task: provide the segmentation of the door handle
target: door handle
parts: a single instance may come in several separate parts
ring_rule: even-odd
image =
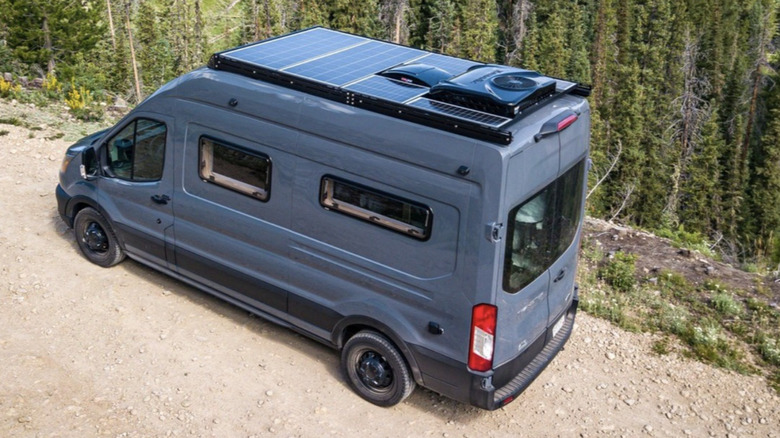
[[[166,195],[151,195],[151,200],[156,203],[161,205],[165,205],[170,201],[170,197]]]
[[[566,268],[562,269],[561,270],[554,279],[553,282],[556,283],[564,278],[566,274]]]

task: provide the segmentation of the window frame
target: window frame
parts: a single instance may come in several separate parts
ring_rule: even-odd
[[[504,252],[501,284],[504,291],[510,294],[516,294],[534,281],[554,264],[557,259],[561,257],[577,238],[577,231],[584,216],[582,205],[586,184],[585,179],[587,175],[586,159],[582,159],[573,165],[554,180],[511,208],[507,215],[507,227],[506,240]],[[546,242],[542,243],[546,250],[546,266],[539,274],[517,287],[511,287],[511,269],[515,228],[514,220],[519,210],[529,202],[547,190],[551,190],[551,198],[548,202],[548,207],[553,209],[552,217],[545,215],[541,222],[549,222],[549,228],[546,232]],[[563,188],[564,177],[576,169],[581,179],[576,184],[581,190],[573,196],[580,201],[575,207],[579,217],[570,241],[563,245],[561,241],[553,242],[555,236],[561,236],[561,216],[563,209],[563,205],[560,200]]]
[[[270,156],[262,152],[251,150],[247,148],[206,135],[201,135],[198,139],[198,173],[201,180],[224,188],[262,202],[269,202],[271,195],[271,189],[273,162]],[[207,160],[204,151],[204,140],[208,141],[215,145],[239,152],[248,156],[265,160],[267,164],[267,168],[265,182],[265,189],[251,184],[214,171],[214,156],[213,145],[210,160]],[[206,175],[206,169],[210,164],[210,175]]]
[[[100,155],[105,158],[104,172],[107,176],[125,181],[137,183],[148,183],[161,181],[164,175],[165,169],[165,164],[168,146],[167,142],[168,138],[168,125],[166,122],[148,117],[141,116],[134,119],[125,124],[103,143],[105,152]],[[159,176],[154,179],[138,179],[135,177],[138,127],[138,122],[142,120],[149,121],[161,125],[165,127],[163,142],[163,152],[161,157],[160,170]],[[133,126],[132,143],[131,148],[133,155],[129,177],[125,177],[119,174],[114,170],[111,158],[111,150],[115,148],[112,144],[116,137],[131,125]]]
[[[321,179],[319,197],[320,205],[326,210],[333,211],[412,238],[421,241],[428,241],[432,234],[434,211],[427,205],[341,178],[331,175],[324,175]],[[335,184],[342,184],[354,189],[362,191],[373,196],[379,196],[395,202],[399,202],[425,210],[425,226],[421,228],[405,222],[333,197],[335,190]]]

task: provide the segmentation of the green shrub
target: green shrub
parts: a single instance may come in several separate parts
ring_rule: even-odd
[[[742,315],[744,312],[744,308],[741,302],[737,301],[732,294],[725,292],[718,292],[711,299],[711,305],[722,315],[728,317],[734,317]]]
[[[763,336],[757,348],[763,359],[769,363],[780,367],[780,345],[778,345],[778,340],[775,338],[767,336]]]
[[[630,292],[636,285],[635,271],[636,269],[635,265],[637,257],[632,254],[628,254],[621,252],[617,252],[607,263],[599,269],[599,278],[616,290],[623,292]]]

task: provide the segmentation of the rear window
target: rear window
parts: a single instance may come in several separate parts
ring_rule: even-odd
[[[503,287],[506,292],[515,293],[545,272],[554,261],[558,259],[574,240],[582,213],[582,204],[585,161],[583,160],[533,196],[513,209],[509,212],[503,278]]]
[[[430,236],[432,213],[429,207],[409,200],[329,176],[325,176],[322,180],[321,187],[321,205],[326,208],[358,218],[378,226],[390,229],[424,241]]]

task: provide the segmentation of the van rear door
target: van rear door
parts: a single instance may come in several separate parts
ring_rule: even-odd
[[[547,299],[550,280],[546,258],[547,250],[545,246],[550,227],[550,219],[546,213],[553,196],[547,187],[557,176],[559,164],[559,144],[557,135],[550,135],[537,142],[531,139],[522,152],[512,157],[508,165],[506,196],[503,201],[508,210],[505,220],[507,230],[501,277],[496,294],[496,304],[498,308],[494,360],[494,368],[512,359],[527,348],[535,339],[545,331],[549,317]]]
[[[503,266],[496,300],[498,311],[494,360],[494,368],[514,358],[537,340],[571,303],[577,259],[577,238],[583,210],[585,169],[588,146],[588,112],[579,115],[572,109],[565,109],[539,125],[539,134],[509,160],[505,201],[508,213],[505,219],[507,231],[502,262]]]
[[[584,195],[587,188],[586,180],[587,166],[586,159],[589,146],[589,112],[582,112],[576,121],[559,134],[561,146],[560,163],[560,171],[562,175],[559,179],[556,198],[557,219],[558,223],[554,228],[553,243],[556,247],[553,256],[559,255],[550,267],[549,317],[548,325],[554,324],[571,303],[575,280],[579,246],[580,227],[584,209]]]

